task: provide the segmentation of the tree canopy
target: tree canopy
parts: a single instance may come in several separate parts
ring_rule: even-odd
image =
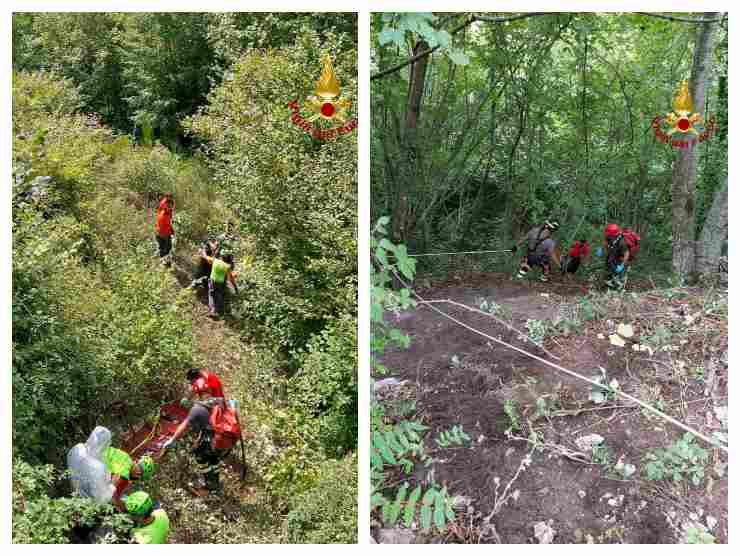
[[[717,191],[722,189],[727,169],[726,127],[727,115],[727,26],[722,14],[692,14],[670,15],[573,13],[539,14],[374,14],[372,22],[372,209],[374,216],[393,215],[398,240],[406,242],[412,251],[461,249],[501,244],[552,214],[567,224],[569,238],[592,233],[592,227],[613,221],[632,226],[645,236],[650,252],[664,260],[670,260],[672,239],[673,163],[681,153],[656,139],[650,122],[672,110],[672,101],[683,79],[690,79],[698,30],[704,20],[712,21],[714,36],[704,104],[695,111],[717,117],[720,133],[694,148],[697,162],[695,235],[699,232]]]

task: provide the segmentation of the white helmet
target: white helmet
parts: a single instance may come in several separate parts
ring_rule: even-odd
[[[555,230],[556,232],[559,227],[559,223],[555,220],[547,220],[544,225],[545,227],[554,232]]]

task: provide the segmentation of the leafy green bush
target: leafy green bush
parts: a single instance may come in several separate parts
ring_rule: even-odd
[[[15,205],[13,225],[13,365],[14,441],[20,456],[47,461],[60,457],[70,445],[85,437],[101,417],[110,419],[111,407],[122,407],[124,416],[132,420],[147,414],[178,385],[178,376],[171,371],[187,366],[193,359],[192,328],[189,312],[183,311],[185,301],[174,278],[158,267],[150,229],[142,225],[142,216],[119,193],[111,168],[138,156],[127,141],[115,138],[107,129],[87,126],[83,116],[51,111],[44,102],[18,102],[13,118],[27,134],[42,128],[44,153],[32,139],[16,142],[13,156],[33,169],[22,174],[22,180],[39,173],[51,176],[51,186],[61,190],[59,210],[50,215],[37,212],[33,206]],[[73,95],[48,76],[18,74],[14,82],[17,96],[27,87],[42,99]]]
[[[27,70],[48,69],[73,81],[78,87],[86,111],[100,114],[106,122],[121,128],[127,125],[126,104],[121,97],[120,54],[122,50],[120,30],[123,14],[105,13],[46,13],[13,14],[14,36],[20,48],[14,52],[13,63],[15,69]]]
[[[82,100],[77,89],[72,81],[52,72],[13,72],[12,79],[12,100],[13,130],[15,134],[23,132],[28,129],[41,118],[54,115],[58,116],[72,114],[81,106]]]
[[[410,527],[415,518],[419,518],[423,531],[430,531],[433,522],[440,532],[455,518],[451,500],[446,489],[431,481],[427,484],[418,483],[411,491],[408,481],[397,489],[399,472],[403,478],[411,476],[417,461],[428,467],[434,461],[426,452],[422,435],[429,429],[421,423],[403,418],[394,423],[387,417],[384,406],[373,398],[371,402],[370,476],[371,480],[371,511],[379,510],[379,516],[386,524],[394,525],[402,515],[406,526]],[[385,322],[383,313],[387,310],[405,309],[415,304],[406,288],[396,292],[389,287],[394,276],[402,276],[407,280],[413,280],[416,262],[408,256],[405,246],[392,244],[386,237],[389,218],[381,216],[372,231],[370,241],[372,261],[371,270],[371,351],[373,371],[382,375],[386,369],[376,359],[392,342],[407,347],[410,340]],[[452,433],[445,431],[437,441],[439,447],[446,447],[450,442],[465,441],[461,427]]]
[[[338,543],[352,544],[357,542],[357,483],[358,479],[356,455],[351,453],[341,460],[328,460],[320,466],[318,483],[313,488],[291,499],[290,504],[291,509],[287,517],[287,534],[290,542],[319,544]]]
[[[20,192],[27,189],[29,181],[38,176],[52,176],[52,180],[45,188],[45,194],[49,197],[48,206],[64,213],[74,213],[80,200],[92,191],[96,184],[96,175],[110,159],[105,147],[116,140],[112,133],[87,117],[73,112],[79,102],[77,94],[68,82],[57,80],[53,74],[34,74],[18,73],[13,75],[13,119],[14,137],[13,154],[14,168],[23,167],[22,180],[13,187]]]
[[[53,273],[66,265],[77,249],[73,237],[80,228],[68,219],[55,224],[46,223],[39,216],[30,218],[27,225],[14,227],[12,331],[13,347],[12,371],[13,383],[13,444],[19,454],[41,461],[54,454],[70,430],[70,424],[84,415],[87,406],[94,399],[99,371],[93,355],[71,325],[62,318],[61,300],[46,287]]]
[[[471,439],[464,431],[462,425],[456,425],[449,430],[441,431],[437,439],[435,439],[436,444],[441,448],[447,448],[454,445],[463,446],[470,443]]]
[[[256,289],[238,302],[237,312],[242,319],[251,321],[250,330],[262,332],[265,338],[289,351],[302,348],[335,318],[356,312],[356,259],[357,139],[354,133],[324,142],[315,141],[291,123],[288,102],[303,99],[312,92],[321,69],[321,56],[325,51],[336,55],[334,66],[344,97],[354,103],[356,96],[356,51],[343,36],[330,36],[322,42],[315,33],[308,31],[301,35],[294,46],[263,52],[248,52],[233,66],[233,74],[209,94],[207,109],[184,123],[191,133],[206,142],[215,176],[228,205],[241,218],[240,233],[254,239],[254,261],[246,273]]]
[[[613,454],[611,449],[605,442],[592,446],[591,461],[596,464],[600,465],[610,471],[613,463]]]
[[[540,320],[534,319],[527,319],[525,324],[528,334],[528,339],[540,347],[545,339],[547,334],[548,328],[546,323]]]
[[[332,323],[319,334],[313,337],[306,350],[300,354],[301,369],[290,381],[290,399],[305,411],[317,416],[319,440],[329,455],[340,455],[356,446],[357,440],[357,338],[356,318],[350,314]]]
[[[510,425],[510,429],[515,432],[521,431],[521,417],[518,408],[517,402],[513,400],[509,399],[504,402],[504,411],[509,419]]]
[[[370,244],[372,261],[371,270],[371,344],[370,348],[372,369],[378,374],[384,374],[385,368],[378,360],[389,345],[399,345],[406,348],[410,345],[410,339],[384,320],[384,311],[400,311],[416,305],[416,301],[412,299],[409,291],[405,287],[396,292],[390,286],[393,280],[394,272],[412,281],[416,267],[416,260],[409,258],[405,245],[395,245],[386,238],[388,225],[391,220],[387,217],[380,217],[371,233]],[[390,263],[389,257],[395,257],[396,265]]]
[[[708,532],[697,527],[690,527],[686,532],[686,544],[715,544],[715,537]]]
[[[690,479],[694,486],[700,486],[705,475],[705,468],[709,460],[709,452],[695,444],[693,435],[685,432],[684,436],[666,449],[657,449],[646,454],[645,474],[648,480],[660,481],[666,479],[671,479],[676,483],[681,482],[684,477]]]
[[[49,492],[51,485],[59,478],[51,465],[47,465],[34,467],[17,458],[13,463],[12,522],[12,543],[55,544],[65,544],[70,542],[74,536],[73,529],[82,528],[88,531],[97,526],[110,527],[110,535],[106,538],[107,542],[127,542],[130,528],[133,524],[126,515],[117,514],[111,504],[102,505],[86,498],[63,497],[51,498]]]

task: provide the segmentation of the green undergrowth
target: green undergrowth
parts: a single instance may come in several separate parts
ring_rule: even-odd
[[[153,415],[160,404],[183,396],[184,370],[196,365],[214,368],[223,374],[228,394],[239,401],[245,426],[257,436],[247,444],[248,481],[242,485],[234,471],[226,475],[226,497],[220,502],[195,500],[183,487],[189,466],[167,461],[145,488],[161,502],[173,521],[172,542],[212,543],[293,542],[356,542],[356,359],[356,290],[345,261],[354,257],[347,232],[332,245],[336,260],[304,264],[297,273],[286,266],[253,265],[256,230],[247,228],[227,203],[202,157],[184,158],[161,146],[141,146],[78,113],[79,95],[72,85],[53,75],[16,73],[13,79],[13,346],[13,424],[14,477],[13,542],[71,542],[74,528],[106,519],[107,510],[67,496],[70,488],[61,475],[67,450],[87,437],[96,424],[112,429],[115,441],[123,430]],[[210,230],[223,231],[225,221],[232,221],[240,238],[237,254],[241,284],[253,283],[243,300],[278,299],[281,286],[267,271],[286,272],[284,286],[301,282],[303,271],[314,277],[310,287],[316,293],[310,313],[296,304],[276,320],[248,314],[238,302],[226,324],[209,321],[195,292],[182,288],[190,270],[189,259]],[[159,193],[171,191],[176,199],[176,269],[162,267],[155,252],[153,212]],[[280,341],[252,344],[250,329],[258,321],[263,336],[284,334],[290,315],[304,315],[310,333],[293,337],[289,349],[279,349]],[[352,174],[341,185],[346,204],[352,193]],[[44,194],[32,199],[29,192],[41,182]],[[333,296],[332,308],[323,311],[318,304]],[[350,221],[340,225],[355,232]],[[342,266],[341,277],[331,274]],[[315,277],[328,276],[324,284]]]

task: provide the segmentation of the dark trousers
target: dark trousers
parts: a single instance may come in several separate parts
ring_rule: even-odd
[[[625,272],[623,268],[621,272],[617,272],[617,268],[620,264],[624,264],[620,260],[615,257],[607,258],[607,263],[606,267],[607,271],[607,286],[611,289],[620,290],[624,288],[625,284]]]
[[[209,312],[212,314],[224,315],[225,302],[226,282],[219,283],[209,279]]]
[[[220,486],[219,475],[222,464],[230,450],[221,450],[212,448],[210,439],[210,435],[203,434],[201,438],[193,452],[193,455],[199,467],[199,471],[203,473],[205,483],[208,490],[213,492],[219,490]]]
[[[170,252],[172,248],[172,236],[167,236],[163,237],[158,235],[155,235],[158,245],[160,258],[166,257]]]
[[[200,258],[200,260],[193,279],[193,285],[203,286],[207,286],[209,278],[211,271],[211,266],[206,259]]]
[[[543,270],[543,273],[547,275],[550,273],[550,260],[548,255],[542,255],[528,254],[527,258],[527,262],[530,267],[540,266]]]
[[[562,266],[562,270],[564,274],[567,273],[575,274],[580,266],[581,262],[580,257],[574,257],[568,256],[564,260]]]

